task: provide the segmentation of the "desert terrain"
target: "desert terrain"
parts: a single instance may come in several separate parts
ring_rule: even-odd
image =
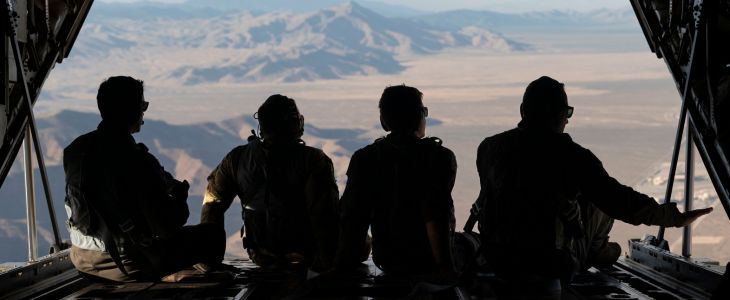
[[[527,30],[506,30],[505,36],[516,45],[531,45],[523,50],[507,51],[503,48],[472,46],[449,47],[427,54],[396,50],[393,55],[403,68],[397,72],[372,72],[366,67],[352,74],[341,74],[331,79],[313,78],[305,80],[223,80],[186,84],[161,72],[173,65],[193,61],[215,60],[235,52],[229,49],[203,57],[196,51],[181,51],[165,55],[162,49],[133,47],[103,56],[87,54],[72,56],[54,70],[36,107],[38,118],[53,120],[63,110],[91,113],[96,112],[95,89],[103,78],[120,74],[131,75],[145,80],[146,98],[151,104],[146,116],[155,134],[166,135],[164,128],[194,128],[227,120],[242,120],[253,114],[266,97],[277,92],[295,98],[307,124],[316,127],[305,132],[304,138],[310,145],[321,147],[332,156],[340,191],[344,188],[349,157],[354,150],[385,134],[379,126],[377,102],[384,87],[403,83],[417,87],[424,93],[424,104],[430,108],[428,135],[440,137],[456,154],[459,167],[453,193],[459,229],[467,218],[469,208],[479,192],[478,177],[475,166],[476,148],[483,138],[513,128],[519,120],[519,106],[525,86],[539,76],[548,75],[564,83],[575,113],[566,129],[576,142],[593,151],[603,162],[608,172],[625,184],[658,198],[663,196],[681,99],[664,63],[650,52],[637,24],[629,24],[615,30],[558,30],[539,32]],[[139,136],[138,141],[155,146],[154,153],[164,156],[163,164],[177,176],[194,182],[189,201],[192,213],[188,223],[196,223],[206,175],[232,146],[243,142],[255,123],[247,121],[227,121],[225,126],[215,127],[226,132],[186,131],[225,137],[224,142],[196,144],[194,136],[189,136],[183,146],[174,146],[151,134]],[[710,257],[723,264],[730,261],[728,222],[701,164],[697,163],[696,207],[715,206],[717,211],[695,223],[694,256]],[[236,229],[240,224],[240,207],[234,204],[227,214],[228,256],[244,256]],[[657,228],[637,227],[617,222],[611,235],[626,251],[628,239],[656,233]],[[45,143],[50,167],[59,167],[61,149],[71,136]],[[6,233],[21,239],[24,224],[15,216],[0,223]],[[679,230],[671,230],[668,235],[672,251],[678,252],[681,247]],[[95,124],[91,120],[73,129],[81,132],[93,130]],[[675,199],[681,201],[682,184],[679,180],[675,187]],[[198,156],[201,148],[209,151]],[[54,196],[60,202],[62,194]],[[140,59],[125,64],[135,57]]]

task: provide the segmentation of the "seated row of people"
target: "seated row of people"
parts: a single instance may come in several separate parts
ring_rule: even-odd
[[[109,78],[100,85],[97,100],[102,119],[97,129],[78,138],[64,150],[67,191],[66,203],[72,242],[71,260],[80,272],[117,281],[154,280],[192,264],[203,270],[220,268],[225,250],[224,214],[237,196],[243,208],[243,244],[253,262],[264,268],[289,268],[301,265],[319,271],[342,271],[357,267],[372,254],[373,263],[387,274],[435,276],[442,279],[455,279],[458,273],[453,261],[461,254],[454,252],[455,219],[452,195],[457,169],[455,155],[437,138],[425,136],[428,111],[417,88],[401,85],[385,88],[379,103],[380,123],[388,135],[355,152],[349,164],[345,191],[340,199],[332,162],[324,152],[303,143],[304,119],[292,98],[273,94],[257,109],[260,137],[254,131],[246,144],[232,149],[209,176],[199,225],[184,226],[189,214],[186,202],[189,183],[174,179],[132,134],[140,130],[148,103],[144,98],[142,81],[122,76]],[[681,212],[672,204],[658,204],[655,200],[624,185],[609,176],[596,156],[576,143],[563,131],[573,113],[562,83],[544,76],[528,85],[520,109],[522,120],[516,128],[487,138],[479,145],[477,163],[482,188],[477,201],[482,209],[478,219],[482,254],[498,276],[527,282],[567,278],[577,270],[613,263],[621,253],[620,245],[607,241],[614,218],[633,224],[685,227],[712,208]]]

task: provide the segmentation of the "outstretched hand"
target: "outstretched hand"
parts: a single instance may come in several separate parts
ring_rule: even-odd
[[[708,208],[693,210],[688,211],[681,214],[680,221],[676,227],[683,227],[688,225],[692,223],[702,216],[708,214],[713,211],[713,207],[708,207]]]

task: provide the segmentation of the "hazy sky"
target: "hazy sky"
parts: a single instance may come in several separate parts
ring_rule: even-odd
[[[423,10],[438,11],[466,8],[471,9],[480,9],[511,12],[535,11],[556,9],[561,10],[572,10],[585,11],[603,8],[621,8],[630,6],[629,0],[451,0],[447,1],[441,0],[376,0],[374,1],[413,7]],[[149,1],[175,3],[185,1],[183,0],[99,0],[103,2],[130,2]],[[216,1],[214,0],[205,0],[208,1]]]

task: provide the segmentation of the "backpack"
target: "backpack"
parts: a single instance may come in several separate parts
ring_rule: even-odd
[[[241,197],[243,209],[242,214],[244,223],[241,229],[241,234],[243,238],[243,244],[253,261],[261,265],[268,265],[284,259],[280,255],[290,253],[278,253],[290,251],[293,244],[301,244],[294,241],[304,238],[291,234],[292,228],[309,226],[309,224],[294,224],[305,219],[303,212],[304,206],[300,209],[296,207],[296,203],[289,203],[298,196],[290,190],[284,191],[279,189],[274,192],[273,182],[285,180],[274,176],[282,170],[274,170],[269,161],[262,142],[255,134],[247,139],[250,150],[240,163],[250,167],[252,172],[250,186]],[[300,139],[294,147],[302,147],[306,144]],[[247,209],[246,206],[256,206],[256,210]],[[302,218],[296,218],[299,213]]]

